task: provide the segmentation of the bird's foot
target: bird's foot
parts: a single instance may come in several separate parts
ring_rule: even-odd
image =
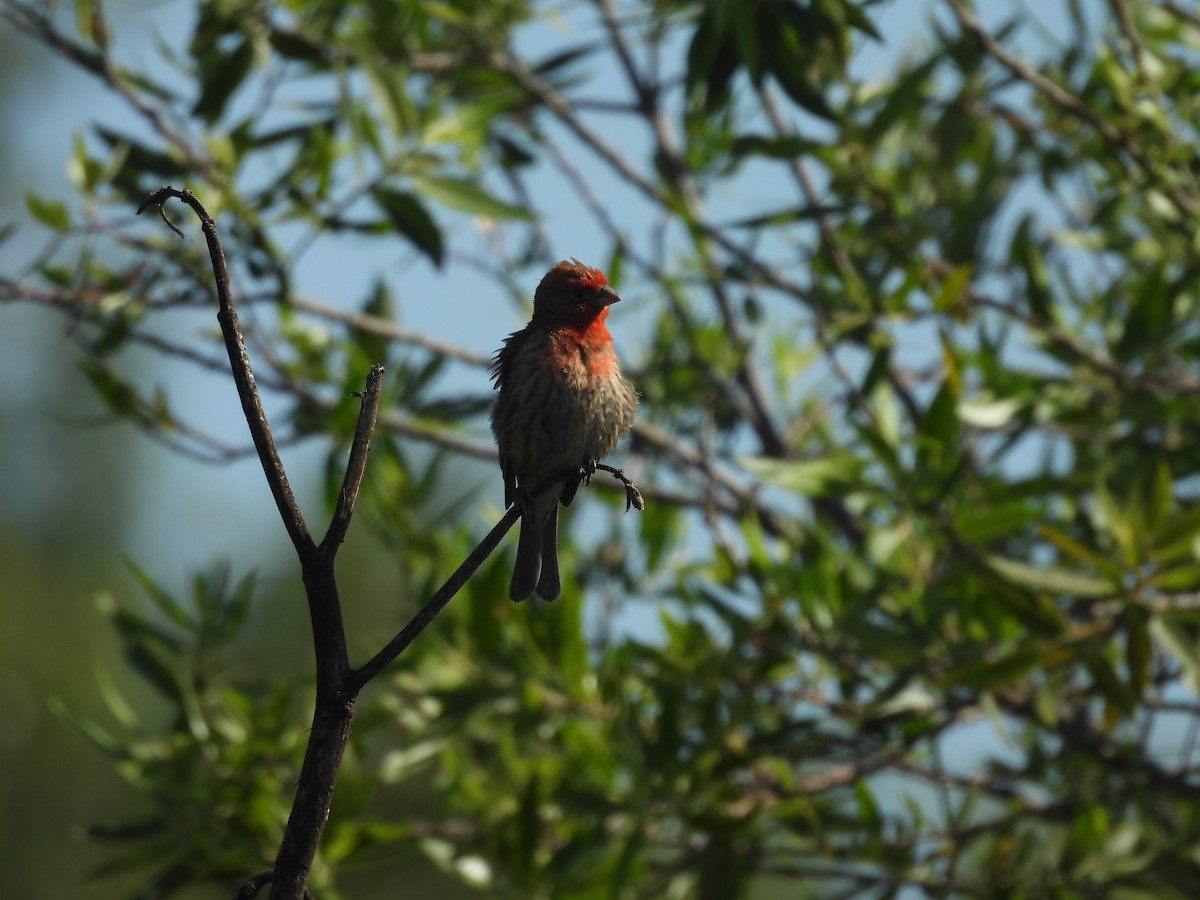
[[[643,512],[645,505],[644,500],[637,486],[636,482],[628,478],[621,469],[592,461],[593,472],[597,469],[606,471],[622,482],[625,488],[627,505],[626,509],[627,513],[632,507]]]
[[[513,493],[512,507],[523,517],[532,507],[532,497],[528,494],[518,489]]]
[[[593,459],[586,459],[579,467],[579,475],[584,485],[590,485],[591,481],[599,466],[597,461]]]

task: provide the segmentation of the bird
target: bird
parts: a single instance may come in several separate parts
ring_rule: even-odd
[[[517,503],[521,516],[517,553],[508,593],[513,601],[523,601],[534,593],[550,602],[562,593],[557,551],[558,506],[569,507],[580,485],[631,428],[638,408],[638,393],[623,375],[606,322],[610,306],[621,299],[600,270],[571,259],[553,264],[536,288],[532,316],[526,327],[510,335],[495,356],[492,377],[497,394],[490,420],[503,476],[506,508]],[[564,472],[572,473],[541,488],[547,481]]]

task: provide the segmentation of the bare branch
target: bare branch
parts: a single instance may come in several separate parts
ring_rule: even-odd
[[[355,434],[351,446],[349,461],[330,525],[320,548],[321,554],[331,559],[344,539],[357,500],[365,470],[372,435],[375,428],[379,407],[384,366],[377,364],[370,369],[364,390],[361,394],[362,404]]]
[[[429,600],[388,644],[364,665],[350,673],[347,684],[348,694],[354,695],[398,657],[433,620],[495,549],[520,516],[520,509],[514,504]],[[595,468],[608,472],[622,482],[626,490],[627,508],[644,509],[644,502],[635,482],[627,478],[621,470],[598,463]],[[536,486],[529,494],[536,495],[553,484],[580,475],[580,469],[568,469],[553,475]]]
[[[457,593],[494,550],[505,535],[518,520],[520,513],[515,506],[508,509],[505,514],[433,596],[413,617],[409,622],[388,644],[366,663],[350,673],[347,689],[350,694],[355,694],[380,673],[406,649],[433,620]]]
[[[176,198],[190,206],[200,219],[206,237],[216,283],[219,306],[218,319],[224,338],[239,396],[251,435],[270,488],[285,527],[301,559],[315,547],[289,483],[268,424],[254,377],[235,309],[231,299],[229,273],[214,221],[191,191],[164,186],[146,198],[137,211],[139,215],[150,206],[156,206],[165,222],[171,225],[162,209],[167,199]]]

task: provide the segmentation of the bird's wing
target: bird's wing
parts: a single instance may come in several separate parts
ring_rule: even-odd
[[[572,477],[566,479],[563,483],[562,492],[560,496],[560,502],[563,507],[568,507],[573,500],[582,480],[580,477]]]
[[[496,390],[500,392],[496,407],[505,402],[505,392],[506,381],[513,367],[515,359],[528,337],[528,329],[523,329],[509,335],[500,349],[495,355],[491,369],[491,377]],[[517,477],[512,463],[504,454],[502,445],[499,462],[504,482],[505,494],[505,508],[511,506],[515,500],[517,489]]]
[[[504,504],[506,509],[514,504],[516,494],[516,477],[511,464],[507,459],[501,458],[500,463],[504,485]]]
[[[528,337],[528,329],[523,329],[509,335],[502,346],[494,356],[490,372],[495,389],[502,391],[508,374],[511,370],[513,361]]]

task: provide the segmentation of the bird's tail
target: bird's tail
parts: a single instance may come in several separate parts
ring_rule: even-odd
[[[557,503],[540,527],[535,519],[528,513],[522,517],[516,557],[508,594],[513,601],[523,601],[535,592],[546,601],[558,598],[561,588],[557,557]]]
[[[556,503],[542,529],[541,571],[536,590],[537,594],[544,600],[553,601],[560,595],[561,585],[557,552],[557,522],[558,508]]]

